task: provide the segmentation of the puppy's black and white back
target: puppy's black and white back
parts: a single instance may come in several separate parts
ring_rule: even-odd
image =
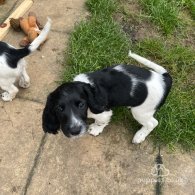
[[[94,88],[96,92],[95,96],[99,96],[101,93],[101,104],[106,105],[107,109],[111,109],[112,107],[121,106],[136,107],[144,103],[147,98],[151,99],[151,105],[147,105],[151,108],[151,107],[156,110],[163,102],[166,98],[171,86],[171,77],[163,67],[158,70],[162,72],[158,72],[151,70],[145,69],[137,66],[131,65],[117,65],[110,67],[98,71],[77,75],[74,79],[74,81],[78,81],[90,84]]]
[[[49,18],[46,24],[40,34],[30,45],[26,47],[21,49],[17,49],[10,45],[4,42],[0,42],[0,87],[5,91],[2,95],[2,99],[5,101],[11,101],[15,96],[18,91],[18,90],[14,85],[14,84],[18,79],[19,81],[19,86],[25,88],[29,87],[30,85],[30,79],[27,73],[25,68],[26,64],[24,58],[26,56],[30,54],[38,48],[42,42],[46,39],[51,27],[51,21]]]

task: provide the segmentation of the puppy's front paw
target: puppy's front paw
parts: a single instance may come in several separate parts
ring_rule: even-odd
[[[133,138],[132,143],[137,144],[138,144],[144,141],[147,135],[146,134],[144,131],[141,130],[139,131],[135,134]]]
[[[11,100],[15,97],[12,97],[10,93],[6,92],[3,92],[1,95],[2,99],[5,101],[13,101]]]
[[[20,78],[19,82],[19,86],[23,88],[29,88],[30,86],[30,80],[26,80],[22,77],[23,78]]]
[[[104,127],[101,125],[98,126],[98,125],[94,123],[90,125],[88,130],[89,134],[94,135],[92,136],[97,136],[101,133],[102,133]]]

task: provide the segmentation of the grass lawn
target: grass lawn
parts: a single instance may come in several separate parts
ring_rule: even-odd
[[[158,127],[152,132],[150,136],[154,141],[154,143],[159,142],[167,146],[172,149],[179,146],[187,150],[195,149],[195,77],[195,33],[194,29],[195,25],[195,5],[193,0],[94,0],[86,0],[86,6],[91,14],[89,19],[76,26],[74,31],[71,36],[69,43],[69,49],[65,55],[68,68],[66,67],[63,74],[63,81],[71,80],[73,76],[79,73],[91,71],[114,64],[129,63],[138,64],[127,56],[129,48],[134,52],[152,60],[167,68],[173,77],[173,88],[165,104],[155,116],[159,121]],[[114,123],[123,120],[124,126],[132,126],[137,130],[137,124],[133,120],[128,111],[124,108],[119,108],[114,110],[116,115],[112,118]]]

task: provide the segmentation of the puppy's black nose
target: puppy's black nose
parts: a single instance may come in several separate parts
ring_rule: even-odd
[[[75,136],[80,134],[81,130],[81,127],[77,127],[77,128],[72,129],[70,133],[71,133],[71,135]]]

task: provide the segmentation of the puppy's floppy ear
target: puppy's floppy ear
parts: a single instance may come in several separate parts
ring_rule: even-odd
[[[56,134],[58,129],[60,128],[60,124],[53,109],[54,105],[53,99],[51,94],[50,94],[47,99],[46,105],[43,112],[42,119],[42,125],[44,132],[46,132]]]
[[[84,86],[84,90],[86,94],[87,98],[88,105],[92,113],[93,112],[94,114],[98,114],[104,112],[105,110],[109,110],[107,108],[108,99],[106,91],[105,92],[104,88],[96,86],[97,87],[90,86],[89,84],[85,84]]]

